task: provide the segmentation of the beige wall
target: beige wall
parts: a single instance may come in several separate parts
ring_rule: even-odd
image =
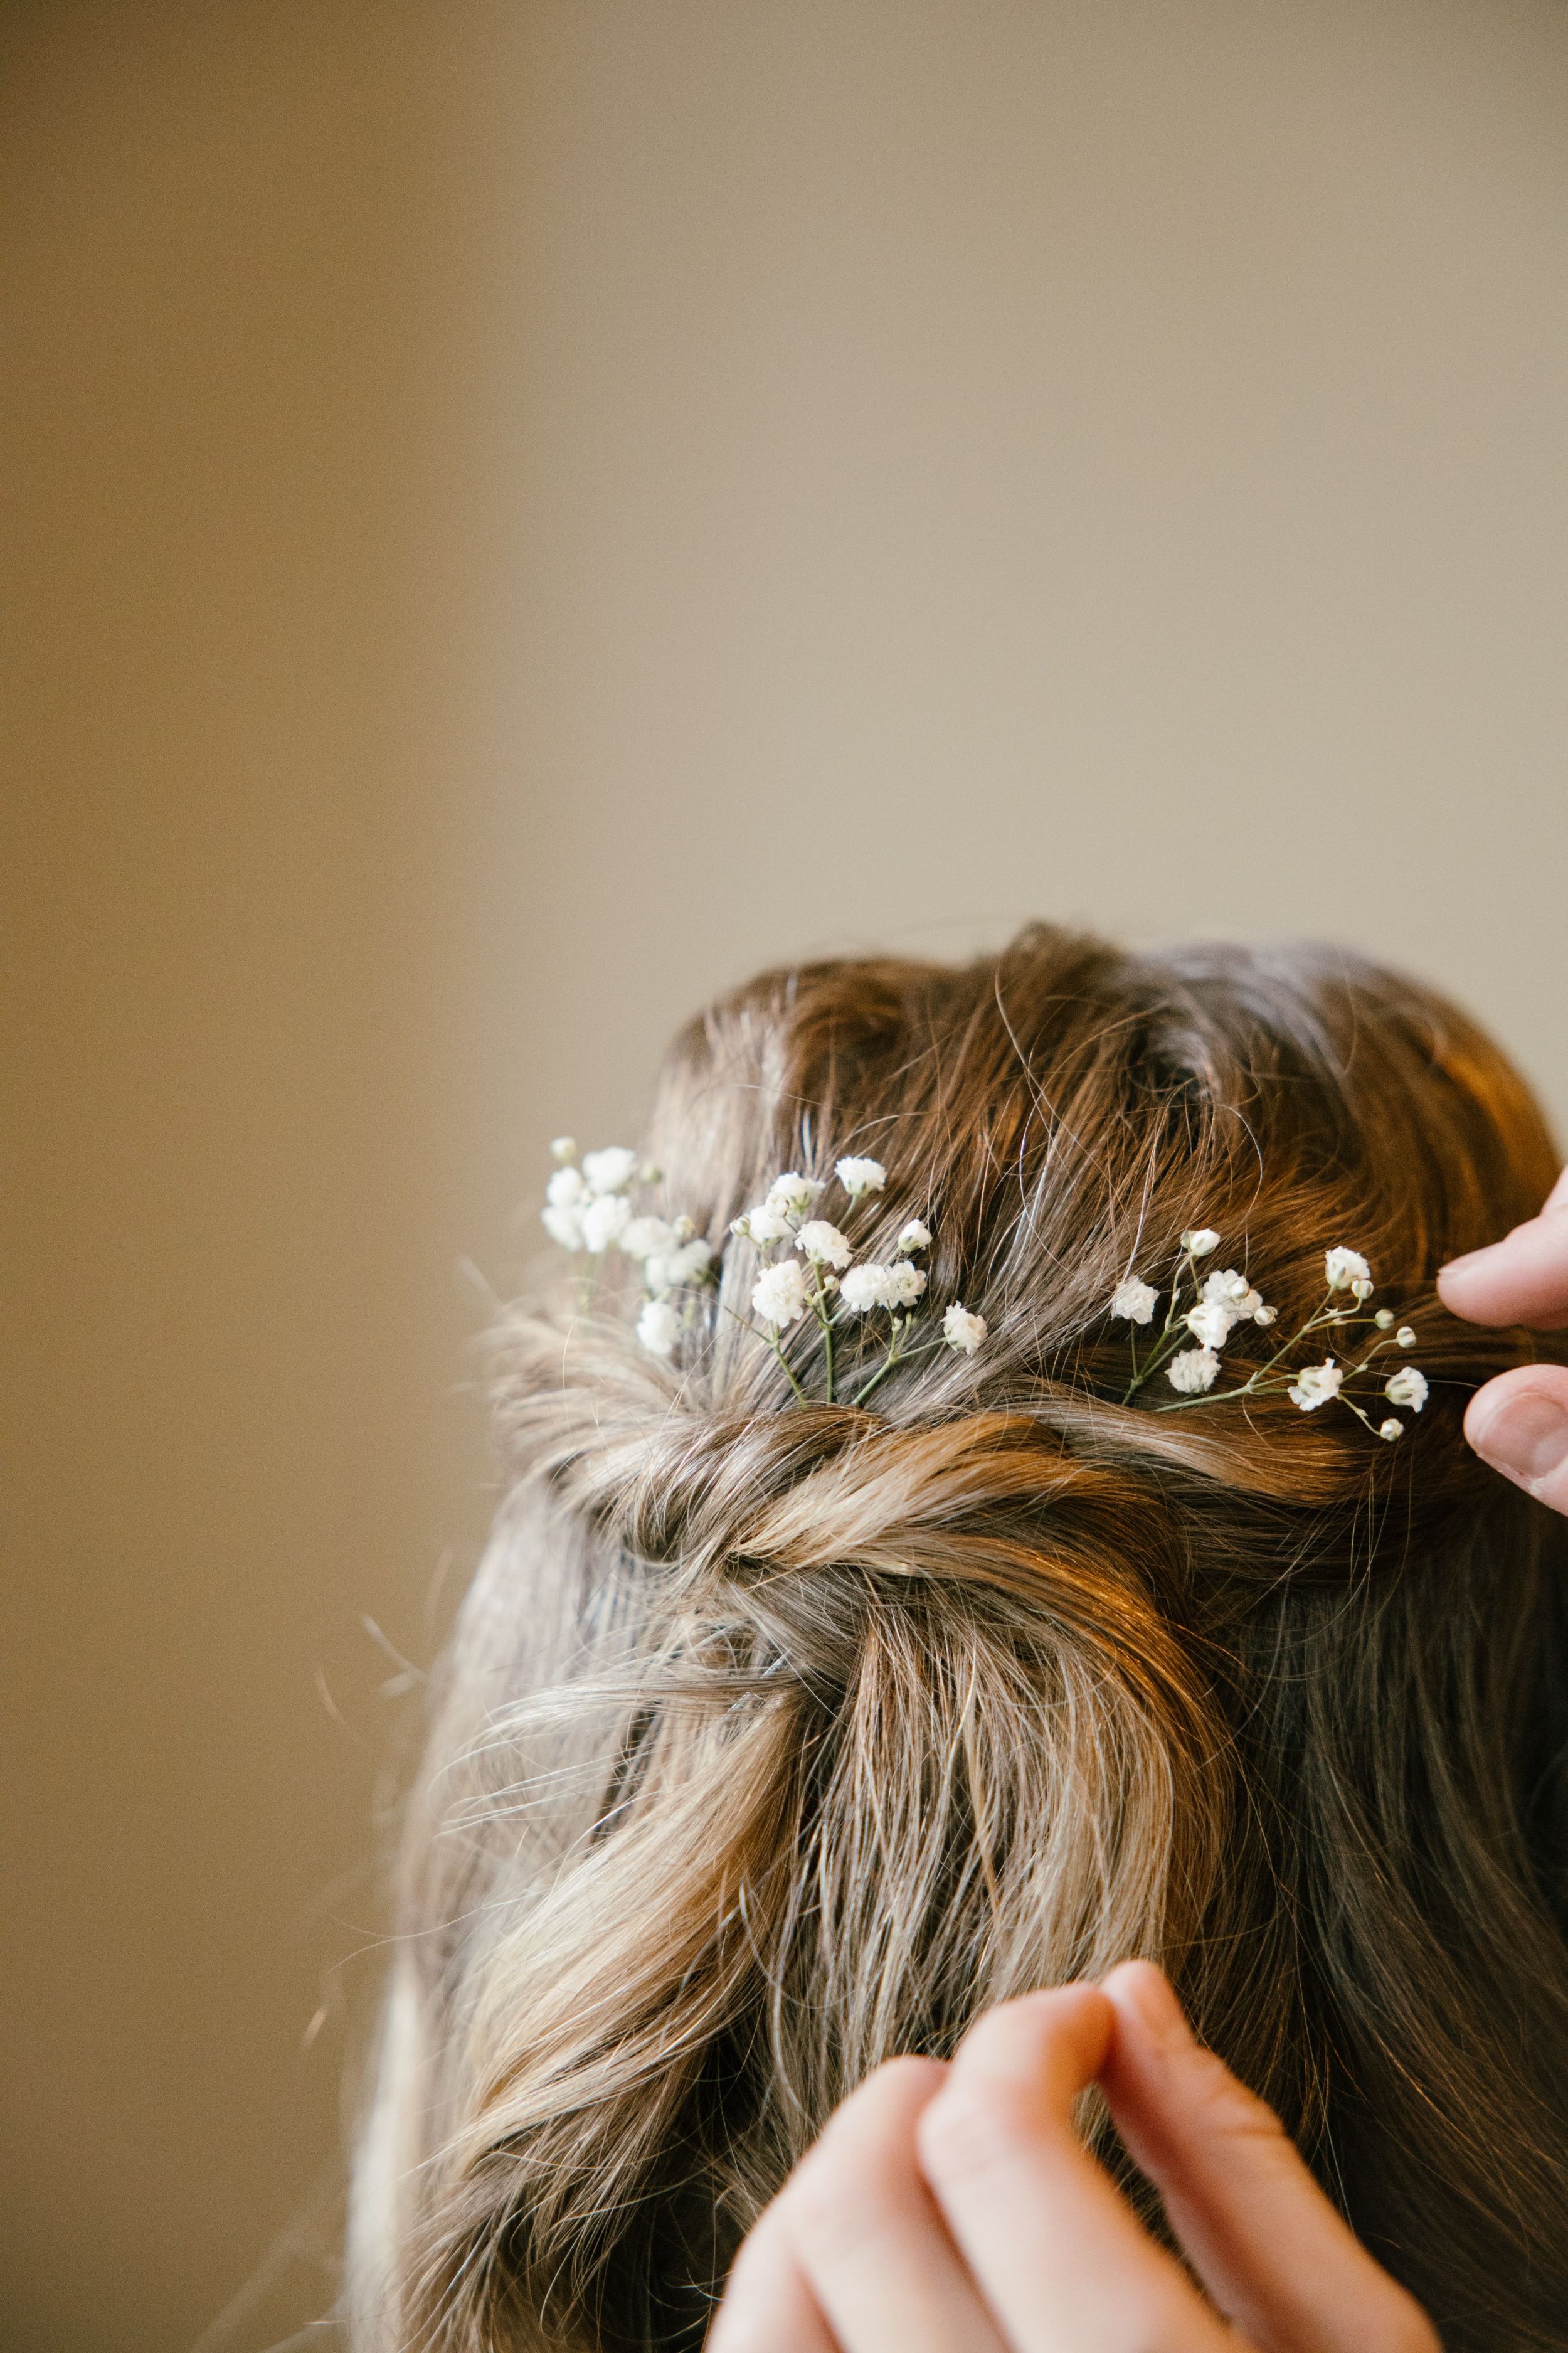
[[[331,2157],[343,2025],[370,1978],[369,1793],[398,1707],[361,1613],[421,1660],[484,1522],[483,1451],[463,1345],[484,1313],[458,1260],[504,1285],[526,1250],[543,1136],[625,1128],[663,1035],[689,1005],[761,960],[867,942],[963,949],[1041,911],[1128,934],[1326,932],[1412,964],[1469,998],[1568,1112],[1563,981],[1568,327],[1568,22],[1555,0],[504,0],[51,5],[5,16],[12,756],[7,762],[8,1339],[3,2193],[0,2307],[27,2353],[170,2353],[245,2282]],[[307,2317],[326,2291],[288,2252],[226,2342],[259,2348]]]

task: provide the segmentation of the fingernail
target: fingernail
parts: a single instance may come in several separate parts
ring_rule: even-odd
[[[1482,1249],[1470,1251],[1446,1262],[1438,1271],[1439,1279],[1455,1271],[1465,1269],[1496,1245],[1489,1245]]]
[[[1527,1390],[1502,1400],[1475,1433],[1472,1441],[1476,1451],[1495,1469],[1529,1487],[1545,1479],[1568,1458],[1568,1409],[1555,1398],[1537,1390]]]
[[[1176,2049],[1191,2041],[1191,2031],[1182,2007],[1163,1973],[1152,1965],[1131,1968],[1121,1980],[1118,1990],[1124,1994],[1157,2049]]]

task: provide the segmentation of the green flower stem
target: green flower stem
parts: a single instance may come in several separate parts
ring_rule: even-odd
[[[851,1402],[858,1408],[862,1407],[894,1368],[900,1365],[909,1363],[946,1345],[945,1339],[940,1337],[909,1349],[900,1347],[900,1335],[908,1329],[912,1317],[895,1318],[893,1335],[887,1358]]]
[[[763,1335],[751,1319],[739,1315],[724,1303],[721,1302],[721,1312],[741,1325],[745,1332],[769,1348],[775,1356],[797,1400],[804,1406],[808,1401],[784,1354],[776,1329]]]

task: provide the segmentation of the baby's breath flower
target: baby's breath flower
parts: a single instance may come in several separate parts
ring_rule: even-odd
[[[1303,1413],[1315,1410],[1338,1394],[1343,1380],[1343,1371],[1330,1358],[1321,1365],[1303,1368],[1289,1391],[1289,1398]]]
[[[581,1172],[576,1166],[568,1165],[558,1167],[549,1178],[546,1188],[547,1200],[553,1206],[567,1207],[581,1201],[587,1196],[588,1188]]]
[[[793,1257],[763,1269],[753,1286],[751,1303],[756,1314],[777,1329],[785,1328],[805,1314],[808,1303],[806,1280],[804,1268]]]
[[[1399,1327],[1395,1335],[1396,1344],[1403,1348],[1412,1348],[1416,1345],[1417,1335],[1415,1328],[1407,1324]]]
[[[1423,1410],[1429,1393],[1426,1377],[1415,1366],[1405,1366],[1392,1376],[1385,1384],[1384,1393],[1391,1403],[1408,1408],[1418,1413]]]
[[[825,1219],[810,1219],[801,1227],[796,1238],[796,1247],[813,1264],[828,1265],[840,1270],[847,1266],[852,1256],[852,1246],[839,1229]]]
[[[680,1337],[681,1319],[677,1311],[665,1300],[648,1300],[641,1310],[637,1327],[637,1335],[643,1347],[656,1356],[668,1358],[673,1354]]]
[[[967,1310],[958,1302],[948,1305],[943,1317],[943,1338],[950,1348],[969,1357],[975,1355],[987,1335],[987,1325],[984,1318],[978,1314]]]
[[[1393,1326],[1395,1319],[1393,1311],[1385,1307],[1375,1312],[1374,1322],[1379,1329],[1385,1331]],[[1402,1341],[1402,1345],[1412,1345]]]
[[[922,1251],[929,1248],[932,1238],[931,1230],[924,1222],[917,1219],[910,1221],[902,1228],[897,1239],[896,1249],[906,1254]]]
[[[569,1163],[574,1161],[577,1155],[577,1146],[575,1139],[569,1135],[561,1135],[552,1140],[549,1149],[552,1156],[558,1163]]]
[[[646,1215],[630,1219],[618,1237],[619,1248],[629,1256],[645,1261],[656,1255],[668,1252],[676,1244],[675,1229],[668,1222],[656,1216]]]
[[[1382,1440],[1393,1442],[1403,1435],[1404,1425],[1394,1418],[1391,1417],[1383,1421],[1379,1427],[1378,1434]]]
[[[1205,1303],[1224,1305],[1235,1322],[1256,1318],[1265,1303],[1258,1293],[1248,1284],[1246,1277],[1235,1269],[1210,1272],[1205,1282],[1202,1296]]]
[[[582,1163],[583,1173],[592,1192],[596,1195],[606,1196],[619,1194],[631,1180],[637,1168],[637,1154],[625,1146],[611,1146],[584,1155]]]
[[[784,1215],[765,1203],[752,1208],[733,1221],[731,1230],[760,1245],[793,1239],[795,1228]]]
[[[1372,1295],[1375,1287],[1373,1282],[1369,1278],[1353,1282],[1351,1287],[1354,1298],[1359,1302],[1363,1302]]]
[[[630,1204],[623,1194],[605,1193],[592,1199],[582,1211],[582,1224],[584,1246],[593,1253],[602,1253],[618,1241],[631,1221]]]
[[[922,1295],[927,1287],[928,1275],[907,1260],[896,1261],[888,1270],[889,1303],[895,1308],[910,1307]]]
[[[865,1261],[850,1268],[842,1277],[840,1289],[844,1304],[854,1313],[862,1314],[895,1304],[891,1290],[892,1268],[872,1261]]]
[[[1166,1370],[1170,1385],[1182,1395],[1194,1395],[1205,1392],[1211,1388],[1220,1370],[1220,1360],[1211,1348],[1184,1350],[1172,1359]]]
[[[866,1195],[882,1190],[886,1183],[886,1170],[882,1164],[869,1157],[847,1156],[836,1162],[836,1173],[840,1182],[852,1198],[858,1199]]]
[[[1360,1253],[1345,1247],[1336,1247],[1326,1251],[1325,1261],[1327,1282],[1331,1290],[1351,1289],[1355,1283],[1364,1282],[1371,1285],[1371,1276],[1368,1262]]]
[[[582,1215],[574,1206],[550,1204],[541,1213],[542,1220],[552,1239],[561,1247],[570,1251],[580,1251],[585,1247]]]
[[[1121,1318],[1140,1325],[1146,1325],[1151,1322],[1159,1295],[1157,1290],[1146,1282],[1130,1276],[1119,1283],[1112,1296],[1109,1312],[1113,1318]]]
[[[652,1282],[652,1271],[656,1265],[659,1268],[663,1287],[675,1288],[700,1279],[710,1267],[714,1254],[711,1246],[704,1237],[695,1237],[682,1242],[665,1257],[648,1261],[648,1279]]]
[[[1202,1228],[1184,1231],[1181,1237],[1181,1247],[1196,1259],[1209,1255],[1218,1246],[1221,1237],[1216,1229]]]
[[[792,1219],[804,1218],[825,1188],[822,1182],[791,1171],[782,1174],[773,1179],[766,1198],[765,1207],[775,1218]]]
[[[1223,1345],[1228,1337],[1235,1319],[1227,1305],[1216,1302],[1198,1303],[1184,1317],[1187,1327],[1205,1350],[1214,1350]]]
[[[1265,1328],[1275,1324],[1279,1311],[1271,1304],[1262,1303],[1253,1313],[1252,1319],[1255,1324]]]

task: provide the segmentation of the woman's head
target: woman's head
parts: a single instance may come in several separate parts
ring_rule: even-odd
[[[1459,2346],[1568,2346],[1568,2267],[1539,2221],[1568,2200],[1568,1963],[1561,1921],[1563,1622],[1544,1514],[1478,1468],[1458,1433],[1466,1397],[1518,1344],[1452,1323],[1433,1301],[1436,1268],[1534,1211],[1555,1173],[1550,1142],[1522,1082],[1464,1017],[1410,984],[1323,951],[1201,951],[1142,959],[1043,928],[978,965],[837,964],[765,976],[692,1025],[667,1063],[647,1141],[668,1198],[722,1253],[717,1288],[668,1364],[637,1346],[629,1295],[520,1314],[505,1335],[500,1416],[519,1476],[460,1622],[405,1843],[403,1936],[360,2204],[358,2266],[389,2342],[463,2348],[693,2345],[737,2239],[852,2084],[897,2050],[949,2051],[973,2015],[1007,1995],[1147,1954],[1166,1961],[1213,2042],[1265,2094]],[[1170,1264],[1183,1229],[1205,1225],[1293,1330],[1321,1297],[1326,1247],[1364,1251],[1390,1303],[1418,1320],[1431,1401],[1397,1447],[1275,1396],[1173,1415],[1127,1391],[1127,1336],[1106,1305],[1127,1272]],[[824,1176],[844,1154],[875,1155],[889,1180],[840,1219],[872,1256],[915,1217],[931,1228],[931,1290],[985,1317],[982,1353],[933,1352],[894,1368],[868,1408],[827,1402],[821,1333],[800,1324],[786,1349],[805,1402],[747,1323],[756,1254],[729,1229],[782,1166]]]

